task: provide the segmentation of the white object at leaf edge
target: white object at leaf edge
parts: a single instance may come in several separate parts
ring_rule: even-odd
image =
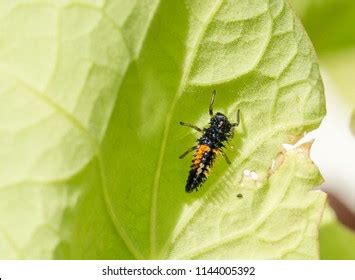
[[[338,92],[336,88],[332,83],[328,74],[323,69],[322,74],[324,83],[327,109],[327,114],[318,129],[306,135],[304,141],[311,139],[316,139],[311,150],[311,156],[313,160],[318,166],[326,182],[321,186],[325,191],[333,193],[355,214],[355,138],[351,131],[350,122],[353,108],[352,104],[346,102]]]

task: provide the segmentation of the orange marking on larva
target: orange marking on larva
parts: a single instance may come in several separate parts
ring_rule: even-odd
[[[204,153],[208,152],[212,149],[206,145],[200,145],[197,149],[194,156],[194,160],[192,162],[192,168],[194,169],[198,169],[200,167],[201,161],[202,158]]]
[[[212,149],[210,147],[204,144],[201,144],[198,149],[198,152],[202,153],[207,152],[208,152]]]
[[[200,162],[199,160],[196,160],[193,162],[193,166],[197,168],[199,166]]]
[[[200,169],[204,168],[204,164],[201,161],[203,157],[203,155],[207,152],[211,151],[211,148],[208,146],[204,144],[200,145],[199,145],[195,152],[193,162],[192,160],[192,165],[191,167],[196,170],[196,169]],[[202,170],[201,169],[199,173],[201,173]]]
[[[202,158],[203,154],[199,154],[201,153],[195,155],[195,160],[200,160]]]
[[[199,163],[202,158],[204,153],[208,152],[212,149],[208,146],[203,144],[199,146],[195,153],[194,158],[194,165]]]

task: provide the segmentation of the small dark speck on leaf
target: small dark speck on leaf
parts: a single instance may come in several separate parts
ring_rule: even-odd
[[[243,198],[243,196],[240,192],[239,194],[237,194],[238,199],[239,198]]]

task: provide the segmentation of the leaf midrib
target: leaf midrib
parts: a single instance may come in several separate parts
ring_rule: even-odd
[[[187,84],[188,79],[192,68],[195,57],[207,28],[223,2],[223,0],[217,0],[212,8],[210,13],[206,19],[197,38],[195,42],[190,50],[190,55],[186,56],[184,67],[185,71],[183,71],[181,81],[179,85],[173,100],[164,125],[164,130],[162,139],[160,147],[159,156],[155,173],[152,190],[150,218],[150,258],[154,258],[157,254],[157,247],[156,249],[157,241],[157,200],[160,183],[161,171],[163,164],[163,160],[165,155],[168,136],[170,131],[170,127],[172,118],[177,102],[183,93]],[[159,251],[159,255],[161,254]]]

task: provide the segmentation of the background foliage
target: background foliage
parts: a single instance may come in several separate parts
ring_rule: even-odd
[[[348,206],[351,211],[355,211],[355,195],[354,176],[349,178],[349,174],[353,174],[352,169],[355,164],[353,155],[354,146],[346,143],[354,143],[354,117],[351,118],[351,107],[355,109],[355,91],[353,79],[355,75],[355,24],[355,2],[351,0],[292,0],[291,3],[300,17],[317,51],[322,69],[327,73],[326,90],[326,97],[335,104],[334,126],[327,126],[328,130],[324,131],[323,136],[329,138],[333,148],[344,147],[338,151],[340,156],[332,159],[334,167],[330,170],[335,174],[329,174],[334,178],[332,184],[328,186],[328,191],[335,194]],[[321,259],[355,259],[353,246],[355,238],[355,233],[338,222],[335,216],[328,211],[323,222],[320,233],[321,253]],[[349,126],[352,132],[352,138],[349,134],[343,135],[342,129]],[[335,130],[339,136],[335,142],[332,136]],[[339,114],[336,110],[336,106],[343,103],[347,105],[338,107]],[[349,112],[342,111],[349,108]],[[349,169],[347,173],[342,171]]]

